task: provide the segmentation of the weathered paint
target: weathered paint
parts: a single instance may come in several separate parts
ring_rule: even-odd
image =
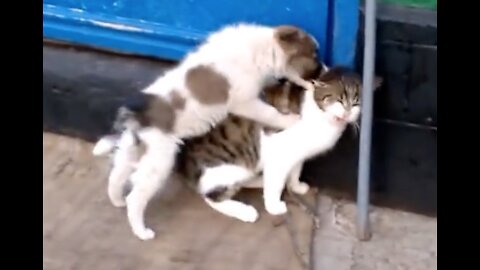
[[[203,40],[208,33],[221,27],[226,24],[241,22],[251,22],[269,25],[288,24],[293,24],[304,28],[311,33],[321,45],[321,54],[324,59],[333,52],[327,49],[327,40],[331,32],[328,28],[327,18],[330,4],[338,2],[349,2],[353,4],[353,8],[348,8],[348,12],[338,13],[349,18],[357,18],[358,8],[357,0],[309,0],[298,2],[287,0],[264,0],[260,2],[255,0],[233,1],[205,0],[200,1],[196,0],[173,1],[167,0],[145,0],[140,2],[136,0],[44,0],[43,12],[44,16],[44,37],[104,48],[175,60],[180,59],[189,50]],[[353,65],[353,60],[349,56],[355,53],[354,49],[344,58],[339,54],[335,57],[331,57],[333,64],[339,63]],[[337,40],[334,44],[343,48],[352,48],[352,44],[346,45],[340,42],[351,42],[352,38],[345,37]],[[352,25],[347,25],[353,21],[349,19],[342,21],[341,27],[346,26],[356,30],[357,22]],[[345,31],[347,35],[352,31]]]
[[[331,11],[330,30],[330,34],[328,38],[330,51],[329,57],[329,62],[338,65],[342,65],[352,67],[355,61],[355,57],[357,40],[357,35],[359,19],[359,0],[331,0],[330,13]]]

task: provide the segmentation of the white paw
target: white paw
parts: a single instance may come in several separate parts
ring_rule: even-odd
[[[256,221],[258,221],[257,220],[259,216],[258,211],[252,206],[246,206],[244,210],[240,213],[237,216],[237,218],[244,222],[252,223]]]
[[[291,185],[291,189],[294,193],[302,195],[306,194],[309,190],[309,188],[310,188],[308,184],[302,182],[298,182],[298,183]]]
[[[107,193],[111,203],[112,203],[113,206],[118,207],[124,207],[126,206],[126,202],[125,197],[124,197],[120,194],[112,189],[111,191],[109,187],[109,189]]]
[[[144,241],[153,239],[155,236],[155,232],[152,230],[148,228],[145,228],[145,229],[137,231],[133,231],[134,234],[140,239]]]
[[[272,215],[282,215],[286,213],[287,213],[287,207],[285,202],[284,201],[280,201],[278,202],[272,203],[268,203],[265,205],[266,209],[267,212]]]
[[[116,199],[110,198],[110,200],[112,204],[114,207],[118,207],[119,208],[124,207],[126,206],[126,202],[124,198],[118,199]]]

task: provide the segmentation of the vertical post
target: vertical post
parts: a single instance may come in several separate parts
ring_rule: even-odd
[[[373,112],[373,88],[375,65],[376,20],[376,0],[366,0],[365,17],[365,36],[363,74],[362,106],[361,124],[359,152],[359,158],[357,198],[357,235],[360,240],[369,240],[371,236],[369,214],[370,176],[371,135]]]

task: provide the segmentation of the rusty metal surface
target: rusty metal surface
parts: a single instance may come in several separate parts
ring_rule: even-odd
[[[261,213],[260,220],[254,224],[246,224],[221,215],[211,209],[197,196],[188,190],[181,188],[171,192],[165,199],[152,201],[147,211],[146,223],[158,233],[154,241],[142,242],[133,236],[127,224],[125,209],[116,209],[110,204],[106,195],[106,176],[109,168],[107,160],[91,157],[92,144],[80,140],[48,133],[44,133],[43,144],[44,157],[43,172],[43,228],[44,270],[65,270],[72,269],[96,270],[203,269],[227,269],[238,270],[242,269],[263,270],[267,269],[290,270],[301,269],[299,262],[295,256],[287,230],[284,226],[274,227],[272,218],[266,214],[261,203],[261,194],[257,191],[247,196]],[[310,218],[293,205],[291,209],[301,248],[309,254],[312,226]]]

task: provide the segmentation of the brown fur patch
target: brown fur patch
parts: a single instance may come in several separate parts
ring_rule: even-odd
[[[146,110],[138,115],[139,121],[142,126],[154,126],[160,129],[165,132],[171,132],[173,129],[175,121],[175,114],[174,109],[170,103],[164,99],[158,96],[150,94],[146,94],[147,100],[147,105]]]
[[[178,91],[174,90],[171,90],[173,91],[169,94],[171,102],[172,107],[176,110],[182,110],[185,108],[186,100],[186,99],[179,94]]]
[[[297,27],[288,25],[284,25],[276,27],[275,32],[275,38],[280,46],[286,54],[288,59],[287,61],[291,68],[292,68],[299,73],[301,77],[306,78],[312,77],[319,67],[316,57],[317,45],[310,35],[303,30]]]
[[[229,82],[225,77],[214,70],[208,66],[200,65],[189,70],[186,75],[186,84],[191,92],[195,99],[204,104],[209,105],[226,103],[228,99],[228,93],[230,86]]]
[[[265,101],[270,104],[282,113],[287,114],[291,113],[298,114],[300,113],[300,109],[301,103],[303,99],[304,91],[302,88],[295,85],[287,81],[287,82],[275,85],[265,88],[264,93]]]

